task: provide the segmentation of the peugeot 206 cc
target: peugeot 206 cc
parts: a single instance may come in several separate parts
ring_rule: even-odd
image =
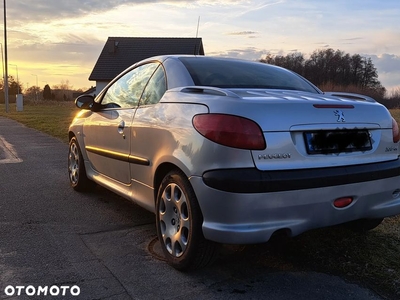
[[[400,213],[400,193],[399,128],[387,109],[369,97],[353,94],[323,92],[302,77],[286,69],[257,62],[199,56],[175,56],[154,57],[139,62],[122,72],[95,97],[84,95],[75,100],[80,110],[69,128],[68,172],[71,185],[77,191],[89,190],[96,183],[155,213],[157,235],[168,263],[179,270],[202,267],[213,261],[220,244],[245,244],[267,242],[275,232],[295,236],[310,229],[346,223],[360,230],[369,230],[379,225],[383,218]]]

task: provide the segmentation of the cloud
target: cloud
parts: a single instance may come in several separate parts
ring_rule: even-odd
[[[400,56],[392,54],[383,54],[378,56],[376,55],[367,55],[374,61],[374,65],[378,68],[383,72],[389,73],[394,72],[398,72],[400,69]]]
[[[74,64],[78,64],[90,62],[92,65],[96,58],[92,53],[99,53],[104,44],[104,41],[93,39],[84,41],[71,35],[66,37],[64,42],[56,43],[40,43],[20,44],[9,47],[10,52],[22,62],[31,63],[29,62],[53,63],[61,62]]]
[[[314,43],[312,44],[319,45],[318,48],[329,48],[330,46],[330,45],[324,42],[316,42],[318,43]]]
[[[346,38],[341,40],[348,41],[361,40],[365,38],[359,37],[354,37],[352,38]]]
[[[279,0],[281,1],[268,1],[250,8],[251,9],[247,9],[243,11],[242,11],[234,16],[235,17],[241,17],[246,14],[251,13],[262,10],[263,9],[267,7],[272,6],[286,2],[283,0]]]
[[[79,87],[91,85],[86,81],[105,42],[93,38],[87,37],[83,39],[73,35],[63,37],[65,42],[48,43],[44,42],[28,43],[15,43],[9,46],[10,57],[9,62],[18,64],[20,76],[24,80],[29,81],[32,73],[37,74],[41,80],[45,80],[52,84],[66,78],[74,85]]]
[[[214,52],[210,52],[209,55],[212,56],[229,57],[242,59],[251,60],[258,60],[270,53],[271,52],[264,49],[260,49],[253,47],[246,47],[248,48],[239,49],[239,48],[235,49],[231,49],[224,51]]]
[[[75,0],[62,1],[52,0],[25,0],[15,1],[9,1],[7,8],[7,13],[10,20],[30,20],[30,21],[34,20],[38,21],[41,20],[45,21],[53,19],[77,17],[87,14],[97,13],[107,11],[122,5],[130,5],[151,3],[164,2],[185,2],[185,0],[172,0],[174,1],[162,0],[85,0],[87,1]]]
[[[226,5],[239,3],[244,1],[232,0],[227,0],[215,2],[216,1],[199,0],[195,1],[181,0],[84,0],[63,0],[59,1],[55,0],[15,0],[7,2],[7,14],[10,21],[16,20],[23,21],[47,21],[55,19],[76,17],[108,11],[123,5],[128,5],[132,6],[140,4],[163,3],[171,5],[177,5],[181,6],[186,5],[201,4],[216,5]]]
[[[40,75],[39,69],[43,71],[66,65],[79,66],[77,73],[87,72],[83,80],[87,78],[108,36],[173,36],[186,37],[195,35],[199,16],[200,18],[199,37],[202,37],[207,55],[222,55],[257,60],[269,53],[277,56],[299,51],[307,56],[317,49],[333,48],[351,53],[366,53],[375,54],[373,61],[379,72],[379,79],[386,88],[399,84],[400,33],[398,29],[399,1],[393,0],[371,4],[375,1],[367,1],[360,10],[359,5],[345,1],[334,2],[311,0],[288,1],[284,0],[92,0],[7,0],[8,44],[10,63],[18,64],[21,78],[30,78],[32,73]],[[61,74],[72,68],[63,67],[51,74]],[[22,74],[27,68],[26,75]]]
[[[375,67],[377,68],[379,79],[384,87],[389,91],[400,87],[400,56],[392,54],[384,54],[380,55],[364,55],[371,58],[373,62]]]
[[[252,35],[258,34],[258,32],[254,31],[242,31],[238,32],[235,32],[227,33],[227,35],[237,35],[241,36]]]

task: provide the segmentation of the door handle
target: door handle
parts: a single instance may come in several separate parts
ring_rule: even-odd
[[[124,127],[125,129],[125,123],[126,122],[122,121],[118,124],[118,129],[117,129],[119,134],[121,134],[125,140]]]
[[[125,127],[125,122],[122,120],[118,125],[118,130],[123,130]]]

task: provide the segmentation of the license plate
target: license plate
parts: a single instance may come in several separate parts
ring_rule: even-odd
[[[372,145],[370,137],[368,130],[334,130],[330,131],[322,130],[318,130],[320,131],[304,132],[304,136],[306,148],[308,154],[325,154],[347,152],[362,152],[367,151],[372,149]]]

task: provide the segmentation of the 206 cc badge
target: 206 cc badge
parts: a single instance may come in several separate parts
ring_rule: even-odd
[[[345,120],[344,113],[340,110],[335,110],[334,113],[336,117],[337,115],[337,122],[345,122]]]

